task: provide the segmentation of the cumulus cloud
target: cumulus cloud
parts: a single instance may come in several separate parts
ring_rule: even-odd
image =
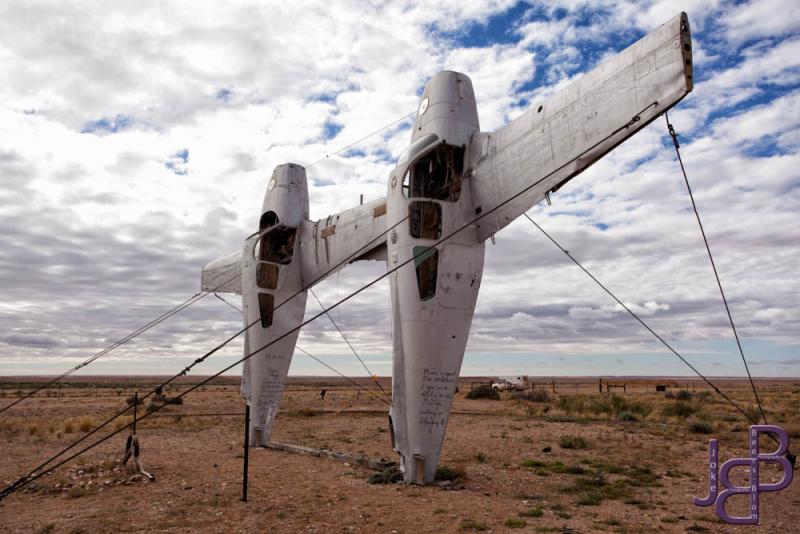
[[[289,160],[309,166],[311,217],[319,218],[385,194],[387,175],[410,137],[409,115],[426,80],[441,69],[461,70],[473,79],[483,129],[496,129],[682,10],[689,12],[694,38],[696,87],[670,116],[681,135],[683,154],[736,322],[763,375],[800,371],[797,365],[800,289],[796,277],[800,183],[800,75],[797,6],[782,0],[743,3],[647,1],[463,2],[322,3],[311,0],[297,3],[230,2],[211,7],[184,2],[141,2],[129,7],[104,3],[58,4],[41,1],[0,6],[0,232],[0,276],[5,283],[0,313],[0,373],[56,372],[66,369],[197,292],[200,266],[237,248],[256,225],[267,179],[274,166]],[[717,374],[741,375],[728,325],[663,123],[660,119],[552,196],[554,205],[534,207],[530,214],[652,326]],[[506,228],[487,249],[484,276],[464,370],[479,375],[498,370],[556,374],[585,372],[589,353],[596,373],[612,367],[644,372],[684,372],[655,346],[650,336],[523,219]],[[97,364],[97,372],[173,372],[240,327],[241,316],[211,296]],[[363,356],[386,373],[392,346],[387,284],[381,283],[333,314]],[[361,369],[329,323],[317,321],[303,331],[299,344],[347,373],[358,374]],[[315,289],[328,305],[385,271],[384,265],[355,264]],[[328,372],[299,354],[292,372]],[[242,350],[239,340],[205,370],[230,361]]]

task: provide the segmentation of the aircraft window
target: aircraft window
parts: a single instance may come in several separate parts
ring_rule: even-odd
[[[258,287],[266,289],[276,289],[277,287],[279,269],[277,265],[269,263],[259,262],[257,265],[257,283]]]
[[[442,208],[438,203],[429,201],[413,201],[409,203],[409,217],[410,235],[415,238],[435,240],[441,238],[442,228]]]
[[[275,212],[270,210],[261,215],[259,226],[259,230],[263,230],[272,226],[273,226],[279,222],[279,218]]]
[[[287,264],[292,261],[295,241],[296,229],[288,226],[277,226],[270,230],[261,238],[260,251],[260,260],[281,264]]]
[[[412,160],[427,147],[438,140],[438,136],[436,134],[430,133],[418,139],[414,142],[402,153],[398,159],[397,166],[403,165],[407,162]]]
[[[434,249],[430,249],[425,252],[427,247],[419,246],[413,248],[414,259],[418,288],[420,298],[423,302],[434,297],[436,290],[438,266],[438,250]]]
[[[441,145],[436,148],[415,162],[404,181],[404,193],[411,198],[426,198],[454,202],[460,198],[463,170],[464,148],[447,145]]]
[[[272,294],[264,293],[259,293],[258,297],[260,313],[261,325],[264,328],[270,327],[273,321],[274,297]]]

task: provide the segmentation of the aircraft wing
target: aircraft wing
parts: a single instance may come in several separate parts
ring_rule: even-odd
[[[201,277],[201,290],[209,292],[232,293],[241,294],[242,254],[240,250],[217,259],[203,267]]]
[[[341,269],[351,262],[362,260],[386,260],[386,233],[388,228],[385,199],[379,199],[316,221],[303,221],[300,229],[301,263],[303,286],[310,286]]]
[[[498,131],[475,135],[470,145],[471,184],[475,214],[497,209],[478,222],[477,229],[480,240],[490,237],[544,198],[546,194],[557,189],[678,102],[692,90],[691,38],[686,13],[681,14],[566,87],[541,105],[537,105]]]
[[[299,228],[301,275],[304,287],[310,287],[353,262],[365,260],[386,260],[386,232],[388,228],[386,220],[386,199],[380,199],[333,215],[317,221],[304,221]],[[237,251],[212,261],[202,268],[201,290],[241,294],[242,251]]]

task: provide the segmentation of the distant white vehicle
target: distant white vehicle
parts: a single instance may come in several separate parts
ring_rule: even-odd
[[[492,382],[492,388],[496,391],[515,391],[528,389],[529,385],[528,376],[516,376],[514,377],[500,377],[497,382]]]

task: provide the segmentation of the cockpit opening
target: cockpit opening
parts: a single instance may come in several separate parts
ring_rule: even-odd
[[[408,198],[426,198],[443,201],[456,202],[460,197],[464,164],[464,148],[445,144],[441,144],[413,164],[406,174],[403,184],[403,194]]]
[[[273,228],[262,236],[259,248],[260,260],[280,264],[287,264],[291,262],[293,257],[296,229],[291,227],[281,225]]]
[[[259,224],[259,230],[262,231],[265,229],[278,224],[279,220],[278,216],[275,212],[270,210],[266,212],[261,216]]]

